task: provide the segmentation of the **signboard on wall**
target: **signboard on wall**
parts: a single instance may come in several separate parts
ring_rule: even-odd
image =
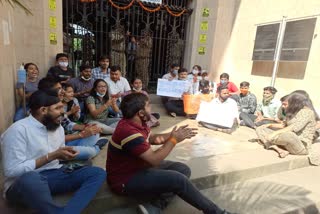
[[[158,4],[162,4],[162,0],[140,0],[143,2],[153,3]]]

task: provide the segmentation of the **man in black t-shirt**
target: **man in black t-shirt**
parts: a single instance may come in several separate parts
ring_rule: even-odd
[[[53,77],[58,81],[62,83],[66,82],[73,77],[74,77],[74,71],[72,68],[68,67],[68,61],[69,63],[68,55],[64,53],[58,53],[56,56],[56,63],[57,65],[50,68],[47,74],[47,76],[49,76]]]

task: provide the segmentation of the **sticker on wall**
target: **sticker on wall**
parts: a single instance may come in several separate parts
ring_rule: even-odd
[[[204,46],[200,46],[198,49],[198,54],[201,55],[205,55],[206,48]]]
[[[202,16],[205,17],[209,17],[209,8],[203,8]]]
[[[50,16],[49,18],[50,28],[56,28],[57,26],[57,21],[55,16]]]
[[[206,43],[207,39],[207,35],[205,34],[200,34],[199,37],[199,42],[202,44]]]
[[[55,11],[56,9],[56,0],[49,0],[49,9]]]
[[[208,31],[208,21],[202,21],[200,25],[201,32],[202,31]]]
[[[57,44],[57,34],[55,33],[50,33],[49,36],[50,44],[55,45]]]

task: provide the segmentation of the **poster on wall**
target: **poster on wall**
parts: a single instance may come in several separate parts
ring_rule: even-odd
[[[49,9],[53,11],[57,10],[56,9],[56,0],[49,0]]]
[[[54,28],[54,30],[57,26],[56,16],[55,18],[55,16],[50,16],[49,18],[50,28]]]
[[[207,35],[205,34],[200,34],[199,37],[199,41],[202,45],[203,44],[207,42]]]
[[[57,44],[57,34],[55,33],[50,33],[49,36],[50,44],[55,45]]]
[[[198,54],[201,55],[205,55],[206,49],[204,46],[200,46],[198,49]]]
[[[202,31],[208,31],[208,21],[202,21],[200,25],[201,32]]]
[[[209,8],[203,8],[202,15],[204,17],[209,17],[209,10],[210,12]]]

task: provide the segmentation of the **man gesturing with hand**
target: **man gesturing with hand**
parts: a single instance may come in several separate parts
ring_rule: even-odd
[[[174,127],[172,131],[168,133],[156,135],[151,134],[146,122],[150,119],[151,109],[147,95],[140,93],[133,93],[124,97],[121,103],[120,108],[123,114],[123,118],[118,124],[108,147],[107,161],[106,166],[108,173],[108,182],[111,189],[116,193],[136,198],[141,197],[151,199],[147,203],[141,204],[137,207],[140,213],[161,213],[161,210],[165,208],[172,197],[177,195],[187,202],[205,213],[225,213],[211,201],[201,194],[199,190],[191,183],[189,179],[191,172],[189,167],[182,163],[164,160],[175,146],[186,139],[194,137],[197,133],[197,129],[191,128],[187,126]],[[161,145],[159,149],[153,150],[150,146],[152,144]]]

